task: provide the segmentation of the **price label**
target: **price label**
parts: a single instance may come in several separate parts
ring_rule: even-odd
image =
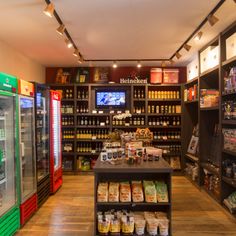
[[[103,111],[100,111],[97,113],[102,114],[103,114]]]
[[[94,110],[93,109],[92,114],[97,114],[97,112],[98,111]]]

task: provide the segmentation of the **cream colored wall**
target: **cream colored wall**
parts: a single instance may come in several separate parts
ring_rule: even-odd
[[[5,43],[1,41],[0,42],[0,72],[8,73],[8,74],[16,76],[18,78],[29,81],[33,81],[41,83],[45,83],[45,67],[36,62],[17,51]]]

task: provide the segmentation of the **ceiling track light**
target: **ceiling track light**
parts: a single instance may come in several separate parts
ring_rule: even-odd
[[[170,60],[169,61],[170,65],[173,65],[174,64],[174,60],[172,59]]]
[[[200,30],[194,38],[194,40],[199,41],[201,38],[203,34],[202,30],[201,32]]]
[[[137,63],[137,67],[140,68],[142,67],[141,62],[139,60]]]
[[[113,63],[113,68],[117,68],[117,64],[115,60]]]
[[[177,51],[175,55],[177,59],[180,59],[182,55],[178,52]]]
[[[79,50],[77,49],[76,48],[73,54],[75,57],[79,57],[80,55],[79,54]]]
[[[63,35],[65,30],[65,26],[66,25],[62,24],[55,30],[61,35]]]
[[[71,48],[73,46],[72,42],[68,39],[66,37],[65,42],[68,48]]]
[[[208,21],[211,26],[214,26],[219,20],[214,14],[210,14],[207,18]]]
[[[191,49],[191,45],[190,45],[186,43],[186,44],[183,45],[183,48],[187,51],[189,51]]]
[[[78,63],[81,64],[84,62],[83,56],[82,58],[81,56],[78,60]]]
[[[54,14],[54,7],[53,3],[49,3],[48,5],[47,3],[46,9],[45,7],[44,12],[47,16],[52,17]]]

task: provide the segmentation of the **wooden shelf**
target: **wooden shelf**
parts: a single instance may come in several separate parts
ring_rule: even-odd
[[[181,139],[171,139],[165,140],[161,140],[155,139],[157,140],[152,140],[152,142],[159,142],[163,143],[168,142],[168,143],[175,142],[181,142]]]
[[[184,101],[184,104],[197,104],[199,102],[197,98],[196,100],[188,101]]]
[[[236,152],[233,152],[229,150],[223,149],[222,152],[230,155],[236,157]]]
[[[219,106],[213,106],[215,107],[210,107],[200,108],[200,111],[210,111],[219,110]]]
[[[190,86],[191,84],[191,86],[196,83],[198,83],[198,81],[199,77],[197,77],[193,78],[193,79],[186,82],[185,85],[186,86]]]
[[[74,116],[74,113],[61,113],[62,116]]]
[[[234,92],[227,92],[229,93],[222,92],[222,97],[230,96],[234,95],[235,96],[236,95],[236,91],[232,91]]]
[[[62,152],[62,156],[71,156],[76,154],[73,152]]]
[[[99,113],[101,114],[97,113],[95,114],[89,113],[76,113],[76,116],[110,116],[110,113]]]
[[[149,116],[156,116],[154,117],[159,116],[181,116],[181,113],[162,113],[164,114],[159,113],[155,114],[151,113],[146,114]]]
[[[110,126],[104,126],[94,125],[96,126],[90,125],[78,125],[75,127],[80,128],[86,128],[84,129],[89,128],[100,128],[98,129],[106,128],[110,128]]]
[[[72,98],[70,99],[64,98],[60,101],[64,102],[69,101],[74,101],[74,99]]]
[[[119,128],[144,128],[147,126],[145,125],[131,125],[129,126],[112,126],[112,129]]]
[[[162,153],[163,158],[164,157],[168,157],[181,156],[181,153],[178,152],[174,153],[176,152],[172,152],[168,153]]]
[[[133,98],[133,101],[146,101],[146,98]]]
[[[77,97],[76,101],[81,101],[81,102],[85,101],[89,101],[89,99],[83,98],[85,99],[80,98],[82,99],[78,98]]]
[[[222,124],[229,125],[236,125],[236,120],[222,120]]]
[[[67,128],[75,128],[75,126],[73,125],[62,125],[61,127],[62,129]]]
[[[222,62],[223,67],[227,66],[231,66],[232,64],[236,64],[236,56],[235,56],[231,58]]]
[[[204,72],[200,74],[200,78],[205,77],[207,77],[212,74],[216,73],[219,68],[219,65],[218,65],[214,67],[209,69]]]
[[[80,152],[76,152],[76,155],[87,156],[96,156],[100,154],[100,152],[92,153]]]
[[[181,102],[181,99],[152,99],[150,98],[146,100],[150,101],[161,102]]]
[[[106,139],[76,139],[76,142],[102,142],[106,141]]]
[[[199,158],[191,154],[187,153],[185,155],[186,157],[194,162],[198,163],[199,162]]]
[[[201,163],[201,167],[218,176],[220,175],[220,169],[211,164],[207,163]]]
[[[225,176],[222,176],[222,180],[226,183],[232,186],[232,187],[236,188],[236,180]]]
[[[170,206],[170,203],[168,202],[161,202],[153,203],[139,202],[135,203],[137,202],[97,202],[96,205],[99,206],[115,206],[113,207],[118,206],[128,207],[145,206],[154,206],[152,207],[159,206]]]
[[[145,127],[154,128],[166,129],[177,128],[181,128],[181,126],[156,126],[148,125]]]

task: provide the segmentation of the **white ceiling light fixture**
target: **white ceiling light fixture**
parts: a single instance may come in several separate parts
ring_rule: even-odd
[[[140,68],[142,67],[141,62],[139,60],[137,63],[137,67]]]
[[[200,30],[194,38],[194,40],[199,41],[201,38],[203,34],[202,30],[201,32]]]
[[[73,46],[72,42],[68,39],[66,37],[65,42],[66,43],[68,48],[71,48]]]
[[[190,45],[186,43],[186,45],[185,43],[183,47],[186,51],[190,51],[191,47],[191,45]]]
[[[117,68],[117,64],[115,60],[113,63],[113,68]]]
[[[76,48],[73,54],[75,57],[79,57],[80,55],[79,54],[79,50],[77,49]]]
[[[207,18],[208,22],[211,26],[214,26],[219,20],[214,14],[210,14]]]
[[[51,3],[47,4],[47,5],[43,12],[47,15],[47,16],[52,17],[54,13],[54,8],[55,10],[53,3]]]
[[[66,25],[62,24],[55,30],[61,35],[63,35],[65,30],[65,26]]]

